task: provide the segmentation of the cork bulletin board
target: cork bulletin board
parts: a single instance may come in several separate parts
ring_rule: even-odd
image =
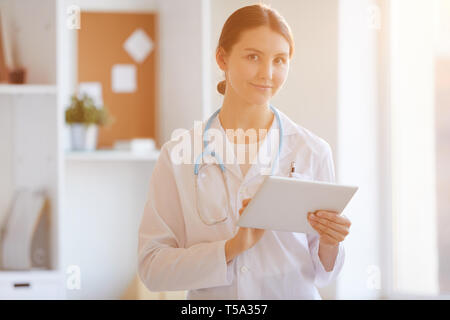
[[[158,47],[157,30],[157,15],[153,13],[128,13],[106,12],[81,12],[81,27],[78,31],[78,83],[85,82],[101,82],[103,101],[111,115],[115,118],[115,122],[109,127],[100,127],[98,137],[98,148],[108,148],[113,147],[115,141],[136,138],[153,138],[157,142],[156,114],[157,94],[156,82],[157,78],[156,69]],[[112,78],[113,66],[124,65],[132,66],[135,71],[135,89],[127,92],[118,92],[112,88]],[[152,49],[147,55],[138,59],[124,48],[124,44],[137,30],[151,39]]]

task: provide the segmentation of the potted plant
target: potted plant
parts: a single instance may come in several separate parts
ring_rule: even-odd
[[[98,126],[102,126],[109,125],[113,122],[113,118],[109,114],[107,109],[103,106],[95,106],[93,99],[86,94],[85,94],[80,98],[76,95],[72,95],[70,105],[65,112],[65,117],[66,123],[70,125],[71,131],[71,136],[72,150],[95,151],[97,146]]]

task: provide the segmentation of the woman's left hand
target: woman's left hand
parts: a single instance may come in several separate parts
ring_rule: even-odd
[[[349,233],[349,229],[351,225],[350,220],[346,216],[342,215],[338,215],[338,212],[334,211],[324,210],[317,210],[313,212],[308,212],[308,220],[312,227],[319,233],[320,237],[320,243],[326,245],[333,246],[337,246],[340,242],[344,240]]]

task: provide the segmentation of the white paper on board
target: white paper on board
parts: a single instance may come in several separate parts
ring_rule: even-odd
[[[152,51],[154,46],[151,39],[143,29],[138,28],[130,35],[124,43],[123,47],[128,54],[133,58],[136,63],[142,63],[149,55]]]
[[[136,70],[136,66],[131,64],[117,64],[112,67],[111,76],[112,91],[116,93],[132,93],[136,91],[137,85],[136,75],[137,71]]]
[[[96,107],[100,107],[103,106],[102,89],[102,84],[99,82],[80,82],[78,86],[79,97],[81,98],[84,94],[86,94],[92,98],[94,103]]]

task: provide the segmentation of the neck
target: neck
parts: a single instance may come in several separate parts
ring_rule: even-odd
[[[227,96],[225,96],[223,104],[218,116],[224,131],[229,129],[234,130],[241,129],[245,132],[249,129],[254,129],[259,136],[259,129],[265,129],[266,133],[270,128],[274,119],[274,115],[268,104],[264,105],[258,105],[246,103],[245,101],[236,101],[235,99],[231,99]],[[258,140],[263,139],[265,135],[258,137]],[[231,138],[230,140],[238,140],[236,136],[236,139]]]

